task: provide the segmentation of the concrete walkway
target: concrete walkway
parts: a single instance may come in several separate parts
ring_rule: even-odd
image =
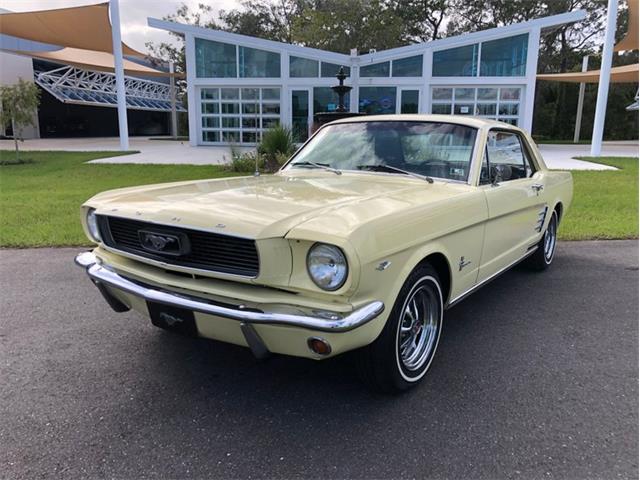
[[[590,156],[590,145],[561,144],[540,144],[539,148],[547,165],[549,168],[567,170],[617,170],[613,167],[575,159],[574,157],[586,157]],[[602,157],[638,157],[639,153],[638,141],[615,141],[613,142],[604,142],[602,153]]]
[[[130,155],[95,160],[89,163],[107,163],[120,164],[124,163],[147,164],[189,164],[198,165],[221,164],[229,163],[231,159],[231,148],[227,146],[221,147],[190,147],[188,141],[179,141],[152,139],[145,137],[131,137],[129,150],[141,152]],[[72,138],[34,139],[26,140],[20,144],[20,149],[39,151],[47,150],[58,151],[119,151],[119,140],[116,136],[111,138]],[[14,149],[13,140],[0,140],[0,150]],[[252,148],[236,147],[240,151],[250,151]]]
[[[231,148],[227,146],[191,147],[187,141],[178,141],[151,139],[147,137],[131,137],[129,149],[141,152],[131,155],[95,160],[90,163],[125,163],[148,164],[190,164],[199,165],[228,163],[231,159]],[[590,146],[569,144],[559,145],[544,144],[539,146],[548,167],[554,169],[577,170],[616,170],[612,167],[578,160],[573,157],[589,156]],[[72,138],[70,139],[36,139],[23,141],[20,149],[29,150],[88,151],[119,151],[119,138]],[[638,141],[605,142],[602,151],[602,156],[624,156],[638,157]],[[13,149],[12,140],[0,140],[0,149]],[[236,147],[238,151],[246,152],[253,149],[246,147]]]

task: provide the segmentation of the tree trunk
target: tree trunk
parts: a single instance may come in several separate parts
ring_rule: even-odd
[[[19,149],[16,126],[15,123],[14,118],[12,117],[11,121],[13,137],[14,139],[15,148],[16,156],[16,163],[19,163]]]

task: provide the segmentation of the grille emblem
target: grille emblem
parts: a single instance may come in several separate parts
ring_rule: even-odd
[[[145,250],[156,253],[178,256],[187,253],[186,249],[188,242],[187,238],[181,239],[182,235],[175,235],[143,230],[138,231],[138,232],[141,245]]]

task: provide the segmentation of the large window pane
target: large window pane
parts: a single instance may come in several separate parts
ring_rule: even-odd
[[[528,39],[528,34],[525,34],[482,43],[480,70],[480,76],[524,76],[526,68]]]
[[[197,38],[195,39],[196,61],[196,76],[200,78],[218,78],[237,77],[236,64],[236,46],[228,44]]]
[[[292,93],[291,110],[292,108],[292,127],[294,139],[297,142],[303,142],[308,138],[309,126],[309,109],[308,104],[309,98],[309,94],[307,90],[294,90]]]
[[[318,61],[308,59],[299,57],[291,56],[289,60],[290,60],[289,72],[290,77],[295,78],[313,78],[318,77],[319,69]]]
[[[362,66],[360,70],[360,77],[389,77],[390,69],[390,62],[383,62],[379,63],[370,65]]]
[[[329,87],[315,87],[313,90],[313,113],[331,112],[336,110],[338,105],[338,95]],[[350,96],[347,92],[344,99],[346,108],[349,109]]]
[[[327,78],[328,77],[335,77],[339,71],[341,65],[330,63],[325,62],[321,62],[321,77]],[[344,73],[348,76],[350,76],[350,67],[346,66],[343,66]]]
[[[418,113],[419,103],[419,90],[401,90],[401,98],[400,113],[413,114]]]
[[[280,78],[280,54],[272,52],[245,47],[239,47],[239,62],[240,78]]]
[[[418,77],[422,76],[423,55],[419,55],[417,56],[409,57],[401,59],[395,60],[393,62],[392,77]]]
[[[439,51],[433,53],[433,76],[437,77],[448,76],[477,76],[478,45],[476,44]]]
[[[359,111],[368,114],[392,114],[396,113],[396,87],[360,87],[359,92]]]

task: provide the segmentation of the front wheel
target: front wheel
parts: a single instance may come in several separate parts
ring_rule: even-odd
[[[547,228],[537,246],[537,250],[526,260],[526,266],[534,270],[542,271],[548,268],[551,264],[553,260],[556,248],[557,241],[558,219],[557,212],[554,210],[551,215]]]
[[[364,381],[375,390],[387,392],[397,392],[406,390],[419,382],[429,369],[437,348],[441,333],[443,313],[443,296],[437,272],[429,265],[421,265],[412,272],[401,289],[385,326],[379,337],[371,344],[358,352],[358,364],[360,373]]]

